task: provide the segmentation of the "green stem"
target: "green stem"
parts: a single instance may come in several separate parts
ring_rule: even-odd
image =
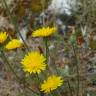
[[[80,83],[79,76],[79,69],[78,62],[78,58],[75,50],[74,45],[72,45],[75,58],[76,66],[77,71],[76,69],[77,73],[77,96],[79,96],[79,87]]]
[[[57,94],[52,92],[51,95],[53,96],[57,96]]]
[[[41,81],[41,80],[38,75],[39,74],[36,74],[38,81],[38,85],[40,85],[39,81],[40,83]],[[40,92],[40,96],[44,96],[44,93],[40,91],[40,89],[39,87],[38,89]]]
[[[28,45],[27,45],[25,40],[23,38],[19,30],[19,27],[15,17],[13,16],[12,15],[8,6],[5,0],[2,0],[2,6],[3,4],[6,9],[7,14],[10,16],[10,19],[13,24],[15,28],[17,33],[18,33],[22,40],[27,50],[29,51]]]
[[[58,95],[59,96],[61,96],[61,94],[57,89],[56,92]]]
[[[17,79],[19,79],[19,78],[16,73],[13,69],[6,56],[5,57],[5,53],[1,50],[1,54],[4,60],[5,62],[6,60],[6,63],[10,69],[14,74]]]
[[[13,64],[10,64],[4,52],[2,51],[4,50],[0,50],[1,52],[1,54],[4,60],[9,67],[10,69],[13,73],[19,82],[21,81],[21,79],[16,73],[12,67],[11,65]],[[39,93],[36,92],[26,85],[30,85],[26,82],[24,82],[24,86],[30,90],[31,91],[33,91],[31,92],[39,96]]]
[[[48,63],[49,53],[48,42],[47,38],[44,38],[45,47],[46,53],[45,52],[46,56],[46,63]]]
[[[50,94],[53,96],[61,96],[61,95],[58,90],[56,90]]]
[[[74,96],[73,95],[71,87],[70,82],[68,79],[67,81],[70,93],[70,96]]]

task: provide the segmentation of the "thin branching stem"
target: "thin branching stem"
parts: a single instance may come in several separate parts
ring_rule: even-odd
[[[7,65],[13,73],[16,78],[20,83],[21,79],[16,73],[11,65],[13,64],[10,64],[10,63],[5,54],[3,50],[0,50],[3,60],[5,61]],[[34,91],[34,90],[27,86],[28,85],[30,85],[26,82],[21,82],[25,84],[23,85],[33,93],[37,95],[38,96],[39,96],[39,93]]]
[[[72,89],[70,83],[70,81],[68,79],[67,81],[70,93],[70,96],[73,96]]]
[[[79,96],[79,87],[80,83],[79,76],[79,67],[78,62],[79,64],[78,59],[74,45],[72,45],[73,51],[75,58],[76,65],[77,77],[77,96]]]
[[[37,73],[36,76],[38,80],[37,84],[38,83],[39,86],[40,84],[41,80],[38,75]],[[40,92],[40,96],[44,96],[44,93],[40,91],[40,89],[38,86],[38,89]]]
[[[20,33],[18,24],[15,16],[12,15],[8,6],[5,0],[2,0],[2,4],[6,10],[7,13],[9,17],[15,28],[16,29],[16,33],[18,33],[22,40],[27,50],[29,51],[29,50],[28,46],[26,42],[23,38],[21,33]]]
[[[49,53],[48,42],[47,38],[44,38],[45,45],[46,55],[46,63],[48,63]]]

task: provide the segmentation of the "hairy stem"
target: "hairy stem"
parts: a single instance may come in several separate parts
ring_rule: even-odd
[[[44,38],[45,47],[46,53],[45,51],[46,57],[46,63],[48,63],[49,53],[48,42],[47,38]]]
[[[67,81],[70,93],[70,96],[74,96],[73,95],[71,87],[70,82],[68,79]]]
[[[77,77],[77,96],[79,96],[79,87],[80,83],[79,76],[79,67],[78,62],[79,64],[78,59],[74,45],[72,45],[73,51],[75,58],[76,65]]]

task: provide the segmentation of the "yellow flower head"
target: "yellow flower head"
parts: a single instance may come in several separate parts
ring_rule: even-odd
[[[33,52],[29,52],[24,58],[21,62],[22,66],[23,64],[24,71],[30,73],[30,74],[33,73],[37,73],[38,74],[42,71],[46,69],[46,64],[45,63],[46,59],[43,55],[36,51],[31,51]]]
[[[54,75],[47,78],[49,79],[45,80],[44,80],[43,84],[41,86],[41,91],[44,91],[44,93],[48,93],[56,89],[63,84],[63,81],[61,77],[60,76],[56,76]]]
[[[33,32],[32,35],[34,37],[46,37],[51,35],[56,32],[56,27],[51,27],[53,28],[48,27],[45,27],[41,28]]]
[[[6,32],[0,32],[0,43],[2,43],[7,39],[8,35]]]
[[[4,47],[9,50],[18,48],[22,47],[22,43],[23,44],[20,40],[16,39],[12,39],[14,40],[9,41],[7,45]]]

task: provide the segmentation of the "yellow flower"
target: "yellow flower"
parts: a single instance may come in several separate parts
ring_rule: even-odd
[[[46,59],[43,55],[36,51],[31,51],[33,52],[29,52],[24,58],[21,62],[22,66],[23,64],[24,71],[30,73],[30,74],[33,73],[37,73],[38,74],[42,71],[46,69],[46,64],[45,63]]]
[[[45,27],[41,28],[33,32],[32,35],[34,37],[46,37],[51,35],[56,32],[56,27],[51,27],[53,28],[48,27]]]
[[[4,47],[9,50],[18,48],[22,47],[23,44],[20,40],[16,39],[12,39],[12,40],[8,42],[8,44]]]
[[[0,43],[2,43],[7,39],[8,35],[6,32],[0,32]]]
[[[56,76],[54,75],[47,78],[49,79],[45,80],[44,80],[43,84],[41,86],[41,91],[44,91],[44,93],[48,93],[56,89],[63,84],[63,81],[61,77],[60,76]]]

